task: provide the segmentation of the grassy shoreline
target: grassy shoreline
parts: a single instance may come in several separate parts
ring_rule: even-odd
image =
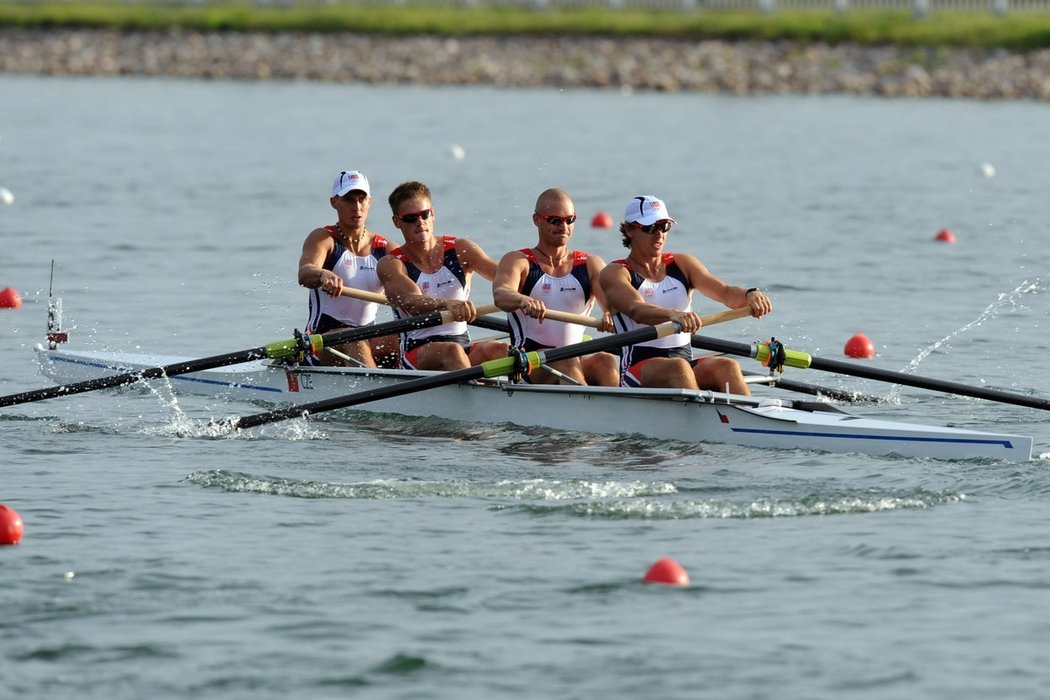
[[[260,7],[239,3],[204,6],[138,3],[132,4],[101,2],[45,2],[0,2],[0,28],[35,29],[71,28],[127,31],[183,29],[210,32],[295,32],[352,33],[393,36],[568,36],[657,37],[672,39],[713,39],[727,41],[790,41],[810,43],[1001,49],[1023,52],[1050,47],[1050,14],[1013,14],[1000,17],[982,13],[935,13],[921,20],[906,12],[876,11],[779,11],[772,13],[716,11],[658,11],[594,9],[540,11],[506,8],[435,7],[431,5],[293,5],[289,7]]]

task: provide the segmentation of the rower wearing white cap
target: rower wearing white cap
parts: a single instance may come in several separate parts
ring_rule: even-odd
[[[758,289],[731,285],[714,275],[694,256],[682,253],[669,253],[664,250],[668,235],[677,222],[670,216],[663,201],[649,194],[631,198],[620,226],[623,245],[631,251],[626,258],[612,262],[601,273],[600,280],[618,332],[626,332],[642,326],[677,320],[683,327],[683,332],[660,339],[622,348],[621,358],[621,385],[638,387],[670,387],[724,391],[745,395],[750,393],[738,363],[730,358],[710,357],[693,360],[689,335],[701,329],[701,318],[690,308],[694,289],[729,308],[751,307],[752,316],[759,317],[772,311],[771,300]]]
[[[340,295],[345,286],[372,292],[382,292],[382,287],[376,272],[378,262],[393,246],[382,236],[366,229],[366,222],[371,205],[370,186],[364,174],[356,170],[340,171],[334,180],[331,191],[330,204],[337,214],[337,223],[313,229],[304,241],[298,272],[298,283],[310,289],[308,332],[325,333],[339,329],[371,325],[376,321],[378,304]],[[367,341],[359,341],[338,346],[335,350],[352,358],[351,363],[375,367],[377,358],[391,357],[396,364],[397,336],[388,336]],[[343,364],[336,354],[325,354],[316,359],[322,364]]]

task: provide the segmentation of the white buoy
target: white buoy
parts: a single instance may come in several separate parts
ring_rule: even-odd
[[[457,144],[451,144],[449,147],[449,151],[452,157],[457,160],[462,160],[466,157],[466,153],[464,148]]]
[[[6,188],[0,186],[0,202],[6,205],[10,205],[14,203],[15,199],[13,193]]]
[[[984,162],[981,166],[981,170],[985,177],[990,178],[995,177],[996,173],[995,167],[990,163]]]

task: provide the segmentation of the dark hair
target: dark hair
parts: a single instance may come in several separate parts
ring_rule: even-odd
[[[425,198],[432,201],[431,193],[426,185],[417,181],[408,181],[400,184],[389,195],[388,200],[393,214],[397,215],[400,204],[408,200],[416,198]]]
[[[622,243],[625,248],[630,248],[631,243],[631,239],[626,235],[629,226],[633,222],[628,222],[624,221],[619,225],[619,230],[622,235]]]

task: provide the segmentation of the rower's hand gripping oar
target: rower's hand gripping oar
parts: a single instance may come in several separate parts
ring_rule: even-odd
[[[655,326],[649,326],[626,333],[606,336],[567,346],[486,361],[479,365],[374,388],[347,395],[220,422],[220,426],[230,430],[245,429],[265,424],[354,406],[374,401],[401,396],[426,390],[482,378],[488,378],[530,371],[543,364],[632,344],[654,340],[681,331],[681,326],[673,321]],[[520,362],[526,362],[529,366],[521,367]]]
[[[804,352],[774,347],[774,340],[767,344],[757,343],[749,345],[695,334],[691,340],[694,347],[756,359],[768,366],[772,363],[790,367],[814,369],[941,392],[1017,405],[1044,410],[1050,410],[1050,400],[999,390],[975,387],[956,382],[933,379],[846,362],[810,356]]]
[[[305,334],[297,333],[295,338],[278,341],[265,345],[225,354],[106,376],[74,383],[13,394],[0,397],[0,407],[32,402],[96,390],[132,384],[140,380],[172,376],[242,363],[260,359],[285,359],[299,356],[307,352],[318,353],[325,347],[403,332],[407,330],[439,325],[452,321],[451,313],[446,311],[435,311],[422,315],[375,325],[330,332],[325,334]],[[495,306],[480,308],[479,312],[490,313],[497,310]]]

